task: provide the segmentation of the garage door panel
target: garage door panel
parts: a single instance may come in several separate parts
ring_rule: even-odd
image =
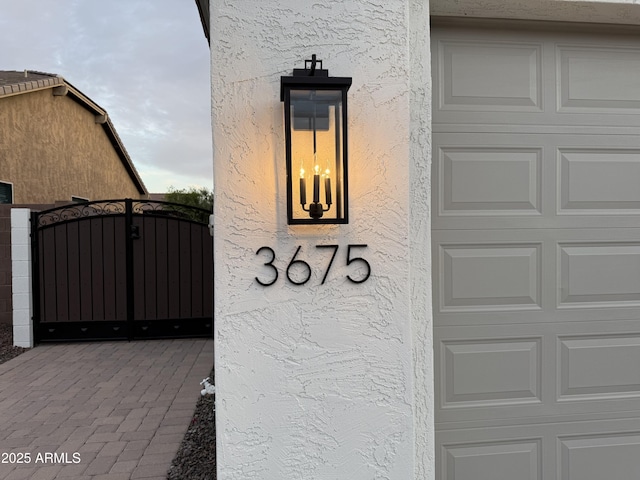
[[[543,414],[555,400],[555,380],[554,359],[557,354],[554,343],[555,337],[551,331],[541,335],[526,325],[520,328],[497,326],[483,327],[468,327],[470,331],[455,327],[435,329],[435,354],[438,367],[435,376],[436,393],[436,420],[439,425],[460,422],[482,421],[486,419],[508,419],[514,423]]]
[[[585,215],[628,214],[640,215],[640,148],[592,148],[558,148],[559,162],[559,183],[560,199],[559,214]]]
[[[600,114],[605,113],[640,113],[640,90],[637,82],[640,77],[640,48],[633,48],[626,46],[617,47],[578,46],[558,45],[556,53],[557,60],[559,112],[575,112]]]
[[[486,230],[433,230],[433,246],[434,306],[436,326],[518,323],[594,321],[634,319],[640,317],[640,228],[624,229],[529,229],[523,238],[523,231],[518,229]]]
[[[500,405],[541,402],[541,348],[542,338],[537,337],[468,341],[446,341],[441,344],[442,378],[442,408],[457,408],[471,406],[479,406]]]
[[[540,272],[541,244],[497,244],[440,245],[439,261],[440,265],[441,310],[445,312],[450,311],[465,311],[540,309]]]
[[[441,77],[440,108],[444,110],[471,110],[524,111],[542,111],[541,60],[542,44],[526,44],[518,42],[454,42],[442,41],[438,49],[440,54],[437,58]]]
[[[627,419],[613,419],[606,422],[598,421],[587,421],[480,428],[468,431],[454,428],[440,431],[436,438],[436,479],[441,480],[468,480],[504,478],[510,479],[566,480],[635,480],[640,472],[640,422],[637,418]],[[502,476],[492,476],[492,468]],[[474,477],[474,468],[479,476]]]
[[[433,225],[434,229],[482,228],[542,228],[637,227],[640,223],[640,136],[636,135],[481,134],[468,132],[458,134],[434,133],[434,158],[433,170],[435,181],[433,185],[434,216]]]
[[[432,39],[434,113],[438,115],[438,123],[459,123],[459,112],[465,112],[464,122],[469,124],[528,125],[608,125],[622,127],[640,124],[640,94],[635,81],[640,75],[640,50],[635,36],[601,37],[594,41],[593,36],[561,33],[543,36],[523,31],[502,32],[496,36],[495,30],[466,28],[462,29],[433,30]]]
[[[515,479],[530,480],[542,480],[541,439],[515,441],[490,443],[486,442],[473,444],[444,446],[441,453],[443,466],[440,478],[448,480],[511,480]]]
[[[619,335],[603,334],[583,336],[559,336],[557,341],[558,347],[558,401],[565,402],[588,400],[630,398],[640,398],[640,335],[627,333]]]
[[[612,242],[597,243],[593,242],[576,243],[558,243],[560,260],[559,269],[560,285],[559,308],[583,308],[640,306],[640,243]]]
[[[533,422],[559,422],[559,416],[573,417],[585,414],[591,419],[640,409],[640,318],[630,321],[558,323],[451,327],[436,327],[434,348],[437,367],[435,374],[437,424],[443,428],[454,423],[467,422],[471,425],[480,422],[503,420],[522,425]]]
[[[441,198],[439,211],[441,216],[462,215],[541,215],[541,184],[542,148],[494,147],[496,148],[478,147],[461,148],[457,147],[444,147],[439,149],[440,185]]]
[[[559,438],[560,451],[559,466],[560,480],[628,480],[638,478],[640,470],[640,432],[623,434],[617,433],[602,435],[592,435],[564,438]]]

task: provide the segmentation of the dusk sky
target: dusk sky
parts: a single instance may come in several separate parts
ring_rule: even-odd
[[[204,35],[195,2],[188,0],[32,0],[7,2],[0,13],[0,37],[3,49],[0,58],[0,70],[36,70],[60,75],[107,111],[149,192],[164,192],[171,186],[179,189],[197,185],[212,189],[212,156],[210,118],[210,65],[208,44]]]

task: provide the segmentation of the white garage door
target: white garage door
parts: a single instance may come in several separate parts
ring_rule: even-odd
[[[640,34],[617,34],[614,26],[600,29],[503,27],[445,23],[434,26],[432,35],[434,147],[433,176],[433,263],[435,335],[437,479],[446,480],[640,480]]]

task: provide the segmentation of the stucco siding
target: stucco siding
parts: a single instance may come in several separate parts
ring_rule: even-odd
[[[216,324],[216,371],[219,480],[326,478],[356,480],[412,478],[414,469],[413,382],[410,304],[409,178],[411,125],[409,5],[405,0],[352,2],[279,0],[275,1],[213,2],[211,23],[215,200]],[[332,76],[354,77],[349,96],[349,224],[336,226],[288,226],[286,219],[286,188],[283,107],[279,93],[281,75],[289,75],[315,53]],[[299,245],[301,258],[310,263],[313,273],[308,283],[299,287],[286,280],[286,267]],[[368,259],[372,275],[365,283],[351,284],[345,276],[363,274],[345,264],[348,244],[367,244],[350,254]],[[280,279],[271,287],[261,287],[254,279],[270,275],[264,258],[255,254],[262,245],[274,249]],[[325,284],[320,283],[329,258],[316,245],[338,244],[340,249]]]
[[[140,194],[101,125],[96,123],[94,114],[67,96],[53,96],[51,88],[0,99],[0,181],[12,181],[14,189],[14,203],[38,203],[71,200],[71,195],[92,199],[119,198],[127,197],[140,198]]]
[[[434,479],[435,471],[434,446],[434,415],[433,354],[431,276],[432,261],[431,254],[431,168],[432,158],[431,135],[431,104],[432,94],[431,73],[429,1],[411,0],[409,4],[410,67],[410,164],[409,187],[410,196],[409,223],[411,311],[414,395],[413,399],[414,419],[414,449],[415,461],[413,478],[423,480]]]

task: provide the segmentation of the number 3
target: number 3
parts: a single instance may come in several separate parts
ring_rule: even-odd
[[[278,272],[277,268],[272,264],[275,259],[275,253],[273,249],[269,247],[264,246],[257,250],[256,255],[259,255],[261,251],[266,250],[271,251],[271,260],[263,264],[270,267],[274,270],[275,274],[273,280],[270,282],[262,282],[256,275],[255,279],[260,285],[265,286],[271,286],[277,281],[278,277]]]

